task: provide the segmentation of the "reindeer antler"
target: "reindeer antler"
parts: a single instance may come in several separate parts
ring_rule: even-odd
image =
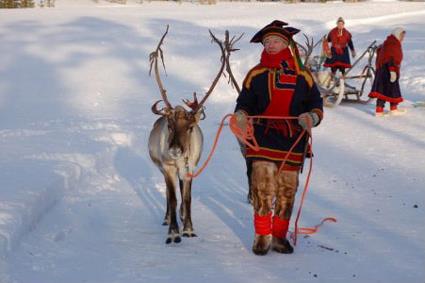
[[[158,104],[163,101],[161,100],[156,101],[153,105],[152,104],[151,110],[154,114],[159,115],[164,115],[166,111],[167,110],[163,108],[159,110],[158,108]]]
[[[308,62],[309,58],[316,46],[322,42],[323,38],[321,38],[318,42],[314,43],[314,41],[313,37],[308,37],[304,32],[303,35],[305,39],[305,46],[299,43],[296,44],[304,51],[305,55],[304,65],[306,65]]]
[[[303,49],[305,54],[304,64],[305,66],[308,62],[308,60],[313,51],[315,46],[313,37],[308,37],[304,32],[303,35],[305,39],[305,46],[300,44],[299,46]]]
[[[227,29],[225,32],[225,40],[222,42],[209,30],[213,42],[216,42],[219,46],[222,53],[221,60],[222,64],[220,69],[210,88],[206,94],[203,98],[199,104],[195,92],[193,95],[193,101],[183,100],[183,102],[195,112],[199,110],[207,99],[213,90],[219,79],[222,73],[225,76],[223,72],[225,68],[229,76],[228,82],[232,84],[232,86],[236,88],[239,94],[241,90],[232,72],[230,65],[229,59],[232,52],[240,50],[233,47],[243,36],[244,34],[243,32],[239,37],[233,36],[230,40],[229,32]]]
[[[212,38],[212,42],[216,42],[219,47],[221,51],[221,59],[220,57],[221,64],[220,68],[216,76],[207,92],[200,102],[198,103],[196,95],[196,93],[192,94],[194,95],[194,101],[189,103],[184,102],[195,112],[199,111],[214,89],[219,80],[219,79],[223,73],[225,65],[225,60],[226,54],[224,44],[209,30],[210,35]]]
[[[172,106],[167,97],[166,91],[163,86],[160,76],[158,68],[158,55],[160,58],[165,72],[166,72],[164,60],[163,53],[161,46],[167,33],[168,33],[169,25],[167,25],[165,33],[162,36],[158,44],[156,50],[149,54],[150,66],[149,75],[151,76],[152,71],[152,67],[154,67],[155,71],[155,78],[159,87],[162,99],[166,105],[167,108],[172,109]],[[159,101],[158,101],[152,106],[152,110],[155,114],[159,114],[154,112],[154,107],[157,111],[157,105]]]
[[[226,72],[227,72],[229,76],[228,83],[231,83],[232,87],[235,87],[238,94],[242,91],[241,90],[232,72],[229,60],[230,57],[232,52],[234,52],[240,50],[234,47],[234,45],[244,36],[244,32],[238,37],[233,36],[231,40],[229,40],[229,32],[227,29],[225,32],[225,42],[224,42],[226,53],[225,62],[226,60]]]

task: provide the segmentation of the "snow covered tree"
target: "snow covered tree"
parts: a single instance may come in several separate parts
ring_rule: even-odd
[[[35,7],[35,4],[33,0],[21,0],[20,3],[20,7],[23,8],[31,8]]]
[[[0,8],[33,8],[35,5],[34,0],[0,0]]]

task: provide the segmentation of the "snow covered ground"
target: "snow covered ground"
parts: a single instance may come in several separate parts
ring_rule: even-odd
[[[61,0],[54,9],[0,10],[0,254],[0,283],[151,282],[401,282],[425,283],[425,125],[425,108],[413,107],[414,102],[425,100],[425,7],[423,3],[385,2],[310,4],[255,3],[221,3],[211,6],[182,3],[131,3],[125,6],[100,2]],[[160,225],[165,211],[165,185],[159,172],[150,161],[147,151],[147,136],[155,118],[149,106],[160,97],[154,79],[148,76],[148,55],[154,48],[167,23],[171,26],[164,47],[168,76],[163,78],[171,101],[177,104],[181,98],[189,98],[194,90],[200,93],[209,86],[218,66],[218,50],[209,40],[208,27],[221,37],[226,28],[233,34],[246,33],[232,62],[238,81],[258,60],[261,47],[248,42],[254,32],[274,19],[282,19],[317,39],[332,27],[337,16],[343,16],[353,36],[358,55],[372,40],[382,41],[393,27],[403,25],[406,29],[401,84],[406,101],[402,105],[409,110],[406,116],[377,119],[372,114],[374,105],[345,104],[326,110],[324,122],[314,132],[314,164],[312,182],[300,223],[303,227],[317,224],[322,217],[331,216],[338,218],[337,224],[325,224],[317,235],[300,238],[294,255],[283,255],[271,252],[265,257],[257,257],[250,252],[253,238],[252,209],[245,201],[247,189],[244,165],[235,140],[226,128],[216,153],[203,175],[193,181],[193,223],[199,238],[183,239],[181,245],[164,245],[167,228]],[[205,137],[204,159],[210,147],[221,117],[233,110],[236,94],[223,78],[207,103],[207,119],[201,123]],[[306,178],[302,174],[300,189]]]

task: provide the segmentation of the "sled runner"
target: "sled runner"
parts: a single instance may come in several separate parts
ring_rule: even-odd
[[[347,71],[344,76],[338,74],[333,77],[331,71],[323,66],[326,56],[325,54],[326,50],[323,50],[321,55],[317,55],[308,60],[305,65],[309,68],[315,80],[324,100],[324,105],[330,107],[336,106],[343,101],[357,102],[359,103],[366,104],[371,100],[368,95],[372,86],[375,74],[374,61],[373,59],[377,48],[376,41],[375,39],[357,59]],[[358,64],[365,57],[367,57],[366,65],[362,68],[358,69]],[[358,74],[352,75],[349,74],[354,72],[358,72]]]

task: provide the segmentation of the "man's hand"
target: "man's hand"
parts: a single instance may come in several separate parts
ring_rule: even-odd
[[[243,111],[239,110],[234,113],[234,114],[236,126],[244,133],[246,132],[247,128],[247,126],[248,122],[246,113]]]
[[[308,131],[311,131],[311,128],[318,124],[319,120],[319,117],[317,113],[311,112],[305,112],[307,113],[303,113],[298,116],[298,122],[300,126],[304,129]]]
[[[351,51],[352,58],[355,58],[356,56],[356,51],[354,50]]]
[[[394,71],[390,71],[390,82],[393,83],[397,80],[397,73]]]

